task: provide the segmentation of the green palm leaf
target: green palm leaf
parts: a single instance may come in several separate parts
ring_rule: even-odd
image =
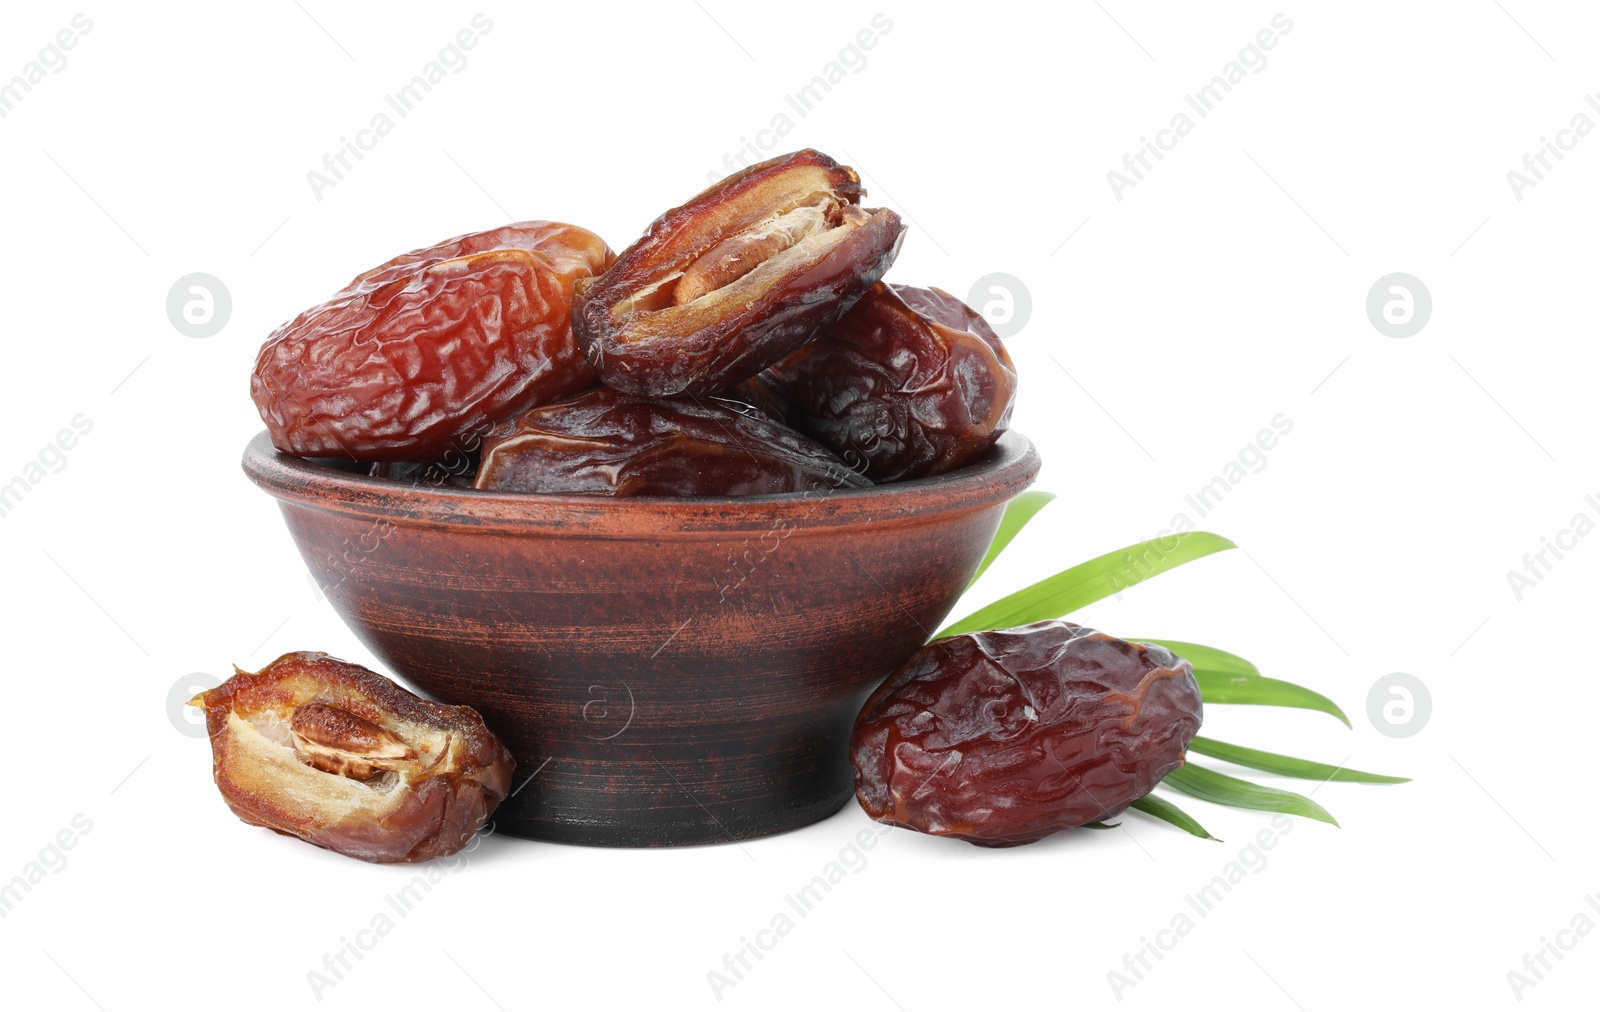
[[[1262,674],[1253,663],[1244,658],[1226,651],[1192,642],[1129,636],[1123,638],[1131,642],[1156,644],[1165,647],[1190,662],[1192,666],[1239,676],[1258,677]]]
[[[1130,808],[1167,822],[1197,837],[1204,839],[1218,840],[1194,819],[1175,805],[1152,794],[1132,802]]]
[[[1183,564],[1214,553],[1237,547],[1232,541],[1208,532],[1188,532],[1129,546],[1075,566],[1003,598],[963,618],[935,634],[935,638],[958,633],[1008,628],[1060,617]]]
[[[1052,493],[1037,491],[1028,491],[1018,496],[1007,505],[999,526],[977,570],[968,584],[969,589],[978,580],[1028,522],[1046,505],[1057,497]]]
[[[1204,703],[1262,705],[1308,709],[1330,714],[1351,728],[1351,722],[1339,706],[1325,696],[1293,683],[1261,677],[1240,676],[1196,667],[1194,672]]]
[[[1384,784],[1409,783],[1409,778],[1374,774],[1230,744],[1197,735],[1190,744],[1190,751],[1242,766],[1280,775],[1310,780]]]
[[[1339,826],[1332,815],[1309,798],[1295,793],[1251,783],[1190,763],[1167,775],[1161,784],[1199,799],[1231,807],[1298,815]]]

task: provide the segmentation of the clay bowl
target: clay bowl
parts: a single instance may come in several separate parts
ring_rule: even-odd
[[[846,745],[853,720],[868,693],[937,629],[975,572],[1008,501],[1034,481],[1040,461],[1028,439],[1009,433],[980,462],[944,476],[865,489],[737,499],[612,498],[569,495],[521,495],[437,488],[371,478],[331,464],[279,454],[264,432],[247,446],[243,463],[249,478],[275,497],[304,560],[345,622],[394,671],[434,698],[475,707],[517,757],[516,791],[494,815],[498,832],[565,842],[614,846],[688,845],[738,840],[794,829],[834,814],[854,792]]]

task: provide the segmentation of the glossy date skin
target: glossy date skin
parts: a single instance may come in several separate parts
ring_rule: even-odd
[[[868,476],[878,482],[900,481],[944,473],[976,460],[1008,427],[1016,392],[1017,372],[999,338],[980,314],[943,290],[879,283],[840,321],[762,376],[778,390],[802,429],[847,458],[864,457]]]
[[[751,166],[717,183],[683,205],[665,213],[599,277],[577,283],[573,327],[581,348],[606,384],[625,392],[652,396],[707,395],[748,378],[792,352],[847,311],[884,274],[898,253],[904,227],[894,211],[859,207],[863,191],[856,171],[810,149]]]
[[[433,461],[447,455],[466,434],[594,384],[595,378],[571,333],[572,292],[576,281],[604,271],[615,257],[599,236],[575,226],[545,221],[531,221],[462,236],[403,255],[359,276],[329,300],[278,328],[260,350],[252,380],[252,395],[277,449],[298,455],[376,461]]]
[[[1057,619],[1007,630],[949,636],[926,645],[869,698],[857,720],[851,743],[858,800],[869,815],[879,821],[986,846],[1014,846],[1117,815],[1184,762],[1184,753],[1201,724],[1202,702],[1190,665],[1159,646],[1131,643]]]
[[[722,401],[738,404],[764,417],[797,430],[801,427],[790,403],[778,385],[771,380],[769,372],[742,381],[719,392],[716,397]]]
[[[741,497],[871,485],[825,448],[742,405],[713,399],[656,400],[600,387],[557,404],[533,409],[487,443],[474,488],[497,491],[632,496],[698,496]]]
[[[238,818],[362,860],[381,863],[414,862],[459,852],[480,828],[509,790],[515,760],[472,709],[424,700],[371,670],[315,652],[287,653],[255,675],[240,671],[223,684],[196,697],[189,704],[204,710],[213,756],[214,782]]]

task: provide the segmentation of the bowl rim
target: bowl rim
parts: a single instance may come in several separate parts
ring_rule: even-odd
[[[571,534],[633,538],[690,535],[707,532],[793,530],[854,525],[864,522],[910,524],[992,506],[1010,500],[1035,481],[1042,461],[1031,441],[1016,431],[1006,431],[979,461],[942,475],[867,487],[748,497],[612,497],[574,494],[516,493],[410,485],[342,470],[276,450],[264,429],[245,448],[241,466],[251,481],[287,506],[393,522],[402,526],[466,531]]]

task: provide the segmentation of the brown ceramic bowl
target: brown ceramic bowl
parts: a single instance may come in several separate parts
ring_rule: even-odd
[[[1040,462],[1029,440],[1010,432],[977,464],[930,479],[819,494],[722,499],[617,498],[496,493],[417,486],[374,478],[277,452],[263,432],[246,449],[243,467],[254,482],[276,497],[301,554],[344,621],[395,671],[435,698],[476,708],[517,757],[516,791],[494,816],[498,831],[544,839],[609,846],[684,845],[738,840],[797,828],[833,814],[853,795],[847,741],[854,717],[867,694],[938,628],[979,564],[1007,502],[1034,481]]]

